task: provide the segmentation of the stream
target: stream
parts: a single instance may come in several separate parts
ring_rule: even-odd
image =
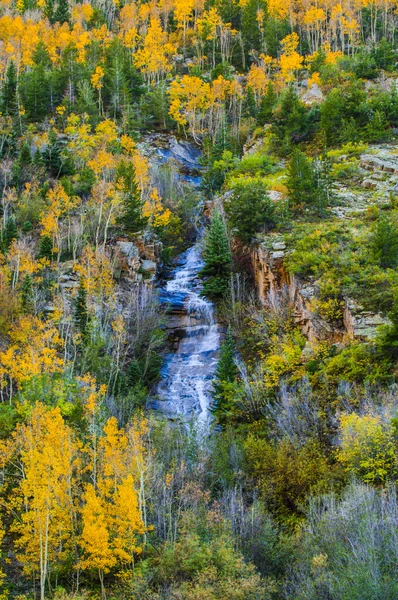
[[[210,408],[212,382],[217,364],[218,353],[220,345],[220,330],[215,318],[214,307],[212,303],[200,295],[202,286],[199,273],[203,267],[203,261],[200,250],[202,233],[198,231],[198,238],[195,244],[180,256],[170,278],[159,291],[160,302],[167,307],[167,327],[171,344],[171,351],[166,355],[161,372],[161,378],[151,399],[148,403],[149,408],[159,411],[171,420],[195,421],[198,430],[207,431],[211,418]],[[173,138],[168,146],[156,149],[161,163],[171,159],[182,165],[180,177],[189,185],[196,187],[200,184],[200,168],[199,164],[200,152],[196,146],[187,142],[178,142]]]

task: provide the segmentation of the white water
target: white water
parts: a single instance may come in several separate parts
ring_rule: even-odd
[[[155,397],[151,402],[151,406],[173,419],[180,418],[186,421],[193,419],[197,420],[200,427],[206,428],[210,419],[209,407],[211,400],[212,379],[215,371],[220,341],[219,329],[214,319],[214,309],[212,303],[200,296],[201,283],[197,275],[204,265],[200,253],[200,246],[198,242],[184,254],[182,264],[176,268],[173,278],[166,285],[161,294],[163,301],[168,303],[172,313],[177,314],[178,330],[181,338],[177,349],[166,357],[161,379],[156,390]]]

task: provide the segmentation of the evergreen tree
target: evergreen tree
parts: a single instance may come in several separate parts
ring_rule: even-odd
[[[17,106],[17,73],[15,63],[11,60],[7,69],[2,88],[1,93],[1,112],[6,115],[14,116],[16,114]]]
[[[51,261],[52,261],[54,255],[53,242],[50,236],[43,236],[40,241],[39,248],[38,258],[45,258]]]
[[[49,20],[50,24],[54,24],[54,0],[45,0],[44,14],[47,19]]]
[[[41,40],[38,44],[32,57],[33,60],[36,65],[41,65],[46,68],[51,68],[52,65],[50,55],[44,42]]]
[[[32,311],[33,297],[33,292],[32,279],[30,274],[26,274],[22,282],[21,289],[21,304],[23,313],[28,313]]]
[[[328,168],[327,161],[323,162],[318,159],[312,161],[300,150],[296,149],[291,158],[288,169],[288,177],[287,186],[289,193],[289,202],[291,207],[295,209],[306,207],[320,215],[324,213],[329,200],[329,186]]]
[[[240,183],[235,186],[234,191],[230,199],[226,204],[226,210],[230,226],[235,229],[238,237],[245,243],[249,243],[251,239],[256,232],[264,231],[273,227],[274,223],[274,206],[269,196],[266,185],[260,181],[256,181],[253,183]]]
[[[204,238],[203,251],[203,257],[205,265],[200,274],[206,278],[203,287],[203,291],[205,295],[211,298],[219,298],[223,296],[227,288],[229,276],[231,271],[232,259],[227,232],[222,218],[217,209],[213,213],[209,228]]]
[[[277,103],[277,96],[274,87],[271,81],[267,87],[266,93],[262,99],[258,115],[258,123],[262,126],[271,121],[272,115]]]
[[[387,141],[391,135],[388,121],[384,113],[380,110],[376,110],[372,116],[369,122],[365,128],[365,133],[366,139],[370,142],[378,142]]]
[[[253,91],[251,87],[249,87],[246,91],[244,98],[243,111],[244,115],[247,117],[251,117],[255,118],[257,113],[255,98],[254,92]]]
[[[280,103],[273,113],[273,124],[272,131],[275,137],[275,151],[282,156],[289,154],[293,145],[306,139],[310,131],[310,122],[308,118],[306,107],[300,99],[292,86],[289,86],[282,96]]]
[[[387,216],[382,216],[377,220],[374,230],[371,242],[371,247],[374,257],[381,268],[390,268],[394,269],[398,267],[398,226]]]
[[[361,133],[357,123],[353,117],[348,118],[350,119],[342,119],[341,124],[340,137],[342,142],[347,143],[359,143],[361,139]]]
[[[119,116],[125,105],[129,105],[131,98],[130,89],[128,80],[128,76],[130,68],[130,60],[125,48],[120,40],[116,39],[107,47],[105,61],[104,92],[103,96],[104,104],[110,108],[115,119]]]
[[[16,222],[15,222],[14,218],[8,218],[5,225],[2,235],[2,246],[3,252],[7,252],[11,245],[14,239],[16,239],[18,234]]]
[[[50,130],[48,138],[48,144],[42,155],[42,161],[53,177],[60,177],[64,175],[72,174],[74,170],[72,162],[68,156],[63,156],[61,145],[54,130]]]
[[[54,17],[53,18],[54,22],[57,22],[61,24],[66,23],[70,24],[71,15],[69,9],[69,4],[68,0],[58,0],[57,7],[54,13]]]
[[[122,160],[118,168],[117,179],[123,181],[124,195],[123,209],[121,215],[118,220],[119,225],[121,225],[127,234],[135,234],[143,230],[147,224],[147,218],[142,216],[142,203],[140,191],[136,182],[134,166],[130,163],[123,162]]]
[[[376,339],[377,345],[384,355],[393,361],[398,360],[398,295],[395,295],[394,301],[392,309],[388,314],[388,316],[390,323],[381,327],[378,331],[378,335]]]
[[[236,347],[231,328],[229,325],[224,341],[221,346],[213,386],[212,396],[213,400],[213,405],[211,409],[216,418],[219,423],[224,423],[227,415],[229,401],[231,394],[231,384],[235,381],[238,374],[238,370],[235,363]]]
[[[26,141],[22,147],[19,153],[18,158],[13,165],[13,181],[16,188],[21,189],[24,184],[30,180],[32,173],[30,166],[32,161],[30,149],[29,145]]]
[[[48,114],[50,107],[50,95],[48,78],[43,64],[38,64],[29,72],[24,73],[23,77],[21,77],[21,92],[28,119],[33,122],[41,121]]]
[[[80,279],[79,284],[77,295],[75,302],[74,320],[81,334],[84,335],[87,333],[88,318],[87,303],[87,293],[82,279]]]

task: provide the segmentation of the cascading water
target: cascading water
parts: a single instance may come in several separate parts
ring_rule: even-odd
[[[215,372],[220,341],[219,327],[214,319],[214,308],[211,302],[200,296],[201,285],[198,275],[204,264],[200,254],[200,243],[199,241],[182,256],[182,264],[174,270],[174,275],[161,292],[161,300],[169,305],[169,313],[179,315],[180,325],[178,331],[180,338],[176,351],[167,355],[161,374],[161,378],[156,391],[156,398],[151,402],[151,406],[171,418],[181,417],[185,420],[196,418],[204,427],[209,422],[212,380]]]
[[[160,381],[147,406],[158,411],[171,419],[195,420],[198,425],[196,429],[205,432],[210,419],[211,387],[216,367],[220,342],[220,332],[214,317],[214,308],[211,302],[201,296],[201,284],[199,273],[204,264],[201,256],[200,239],[182,255],[172,277],[160,291],[160,302],[167,306],[167,327],[174,342],[174,348],[165,358]],[[156,147],[154,163],[163,164],[171,159],[182,167],[176,178],[197,189],[201,180],[200,151],[196,145],[186,141],[177,141],[174,137],[162,140],[162,145]],[[149,137],[146,142],[153,148],[154,138]]]

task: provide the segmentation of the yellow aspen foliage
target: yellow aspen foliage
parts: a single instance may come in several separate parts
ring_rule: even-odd
[[[90,20],[94,13],[94,10],[90,3],[85,3],[81,4],[76,4],[72,9],[72,21],[79,23],[84,23]]]
[[[80,542],[83,552],[83,556],[80,561],[79,567],[84,570],[97,570],[99,574],[102,588],[103,588],[103,577],[116,563],[116,558],[110,546],[109,534],[105,503],[97,493],[93,485],[88,484],[83,497],[84,504],[81,512],[82,524],[82,531]]]
[[[325,11],[321,8],[317,8],[316,6],[312,6],[307,10],[305,11],[303,19],[303,23],[306,25],[316,25],[322,22],[326,19],[326,15]]]
[[[125,154],[132,156],[134,153],[136,145],[134,141],[130,136],[123,134],[120,139],[120,144]]]
[[[43,262],[36,260],[32,246],[26,241],[26,240],[20,239],[22,240],[14,240],[11,245],[7,254],[7,264],[9,268],[10,279],[13,289],[22,278],[26,275],[32,275],[39,272],[43,267]]]
[[[41,218],[41,224],[42,228],[41,232],[41,236],[48,236],[53,238],[55,242],[59,229],[59,221],[60,217],[67,213],[77,206],[78,198],[68,196],[63,187],[58,181],[55,185],[48,193],[47,196],[48,207],[44,212]]]
[[[282,0],[269,0],[268,5],[269,14],[274,17],[275,17],[279,20],[284,20],[289,14],[289,3],[287,3]]]
[[[80,545],[85,553],[80,564],[82,569],[97,569],[103,587],[103,575],[118,564],[132,565],[133,555],[141,551],[141,547],[137,543],[137,536],[144,534],[145,528],[140,513],[140,505],[132,471],[134,455],[130,452],[129,439],[124,430],[118,428],[116,418],[110,418],[104,426],[104,435],[98,440],[97,474],[95,486],[90,484],[86,488],[82,513],[82,519],[83,527]]]
[[[144,156],[137,150],[133,152],[132,161],[134,167],[135,177],[136,182],[140,189],[142,198],[150,179],[149,176],[149,163],[148,159]]]
[[[58,354],[62,341],[57,330],[51,323],[41,321],[37,317],[25,315],[18,320],[11,326],[9,333],[10,343],[7,349],[0,354],[0,375],[1,387],[9,386],[11,398],[13,391],[13,384],[19,386],[25,381],[35,376],[47,373],[50,374],[64,371],[64,359]]]
[[[183,29],[184,36],[185,38],[185,33],[187,25],[193,14],[194,4],[195,6],[194,0],[178,0],[175,5],[174,15],[177,22],[177,27]]]
[[[95,132],[95,143],[98,145],[105,145],[114,143],[117,139],[117,127],[115,122],[110,119],[105,119],[99,123],[96,127]]]
[[[269,80],[264,68],[256,65],[252,65],[249,71],[247,78],[247,87],[252,89],[256,99],[262,97],[266,92]]]
[[[90,246],[86,246],[82,252],[79,264],[75,266],[75,270],[84,278],[84,282],[87,293],[87,297],[88,301],[102,301],[114,299],[114,283],[112,267],[110,260],[104,250],[99,248],[95,249]]]
[[[155,18],[151,18],[150,25],[142,47],[135,53],[134,58],[135,65],[139,68],[146,77],[148,83],[153,83],[160,80],[163,76],[171,70],[171,64],[170,57],[175,53],[175,47],[167,41],[167,33],[162,30],[159,20]]]
[[[349,474],[362,478],[366,482],[376,484],[382,484],[395,475],[397,470],[397,457],[395,447],[394,432],[390,421],[384,422],[379,415],[360,415],[354,413],[342,415],[340,428],[341,444],[336,457]]]
[[[279,62],[282,77],[285,82],[289,82],[294,80],[294,72],[301,68],[303,64],[304,58],[298,54],[296,50],[299,43],[299,36],[295,32],[285,37],[281,42],[282,52]]]
[[[96,143],[93,135],[91,135],[91,126],[88,121],[88,115],[84,113],[81,117],[73,113],[68,117],[65,132],[69,136],[68,148],[72,153],[78,168],[82,168],[85,164],[87,160],[91,157],[92,151]]]
[[[221,102],[225,101],[230,94],[231,90],[231,82],[223,77],[224,76],[220,75],[212,82],[211,91],[211,102]]]
[[[320,73],[318,72],[314,72],[308,80],[308,88],[311,89],[315,84],[319,86],[320,84]]]
[[[149,197],[145,202],[143,206],[142,211],[143,216],[148,218],[150,223],[154,227],[162,227],[167,225],[170,221],[172,214],[168,208],[164,208],[161,201],[157,188],[154,188],[151,193]]]
[[[5,579],[5,574],[1,568],[0,569],[0,600],[7,600],[8,595],[6,592],[2,592],[1,589],[3,583]],[[1,552],[1,548],[5,532],[5,530],[3,526],[2,520],[0,520],[0,557],[1,559],[3,553]],[[3,450],[0,443],[0,454]]]
[[[100,149],[95,155],[93,159],[89,160],[87,164],[94,172],[97,177],[102,177],[108,181],[111,179],[112,172],[116,165],[116,163],[113,155],[109,152],[104,149]]]
[[[15,544],[18,551],[17,558],[21,563],[26,574],[31,575],[38,571],[40,575],[40,597],[44,600],[46,581],[49,570],[56,571],[69,559],[72,546],[72,537],[74,517],[74,504],[73,500],[74,474],[77,463],[78,446],[69,427],[65,424],[58,407],[48,409],[44,405],[37,403],[26,423],[18,425],[13,437],[13,442],[23,476],[14,492],[14,510],[19,511],[19,518],[15,519],[12,529],[17,536]]]
[[[113,541],[115,558],[123,564],[132,565],[134,554],[142,552],[142,547],[137,544],[137,534],[143,535],[146,531],[140,515],[137,493],[134,484],[133,476],[129,474],[118,487],[114,495],[111,516],[111,528],[114,537]]]
[[[204,117],[211,103],[211,88],[209,84],[196,76],[185,75],[180,79],[174,80],[171,84],[169,92],[170,98],[170,108],[169,112],[172,118],[180,125],[184,125],[188,124],[192,137],[201,132]]]
[[[330,46],[326,45],[325,50],[326,55],[325,58],[325,63],[328,64],[334,64],[341,58],[342,58],[343,54],[340,50],[334,52],[330,50]]]

